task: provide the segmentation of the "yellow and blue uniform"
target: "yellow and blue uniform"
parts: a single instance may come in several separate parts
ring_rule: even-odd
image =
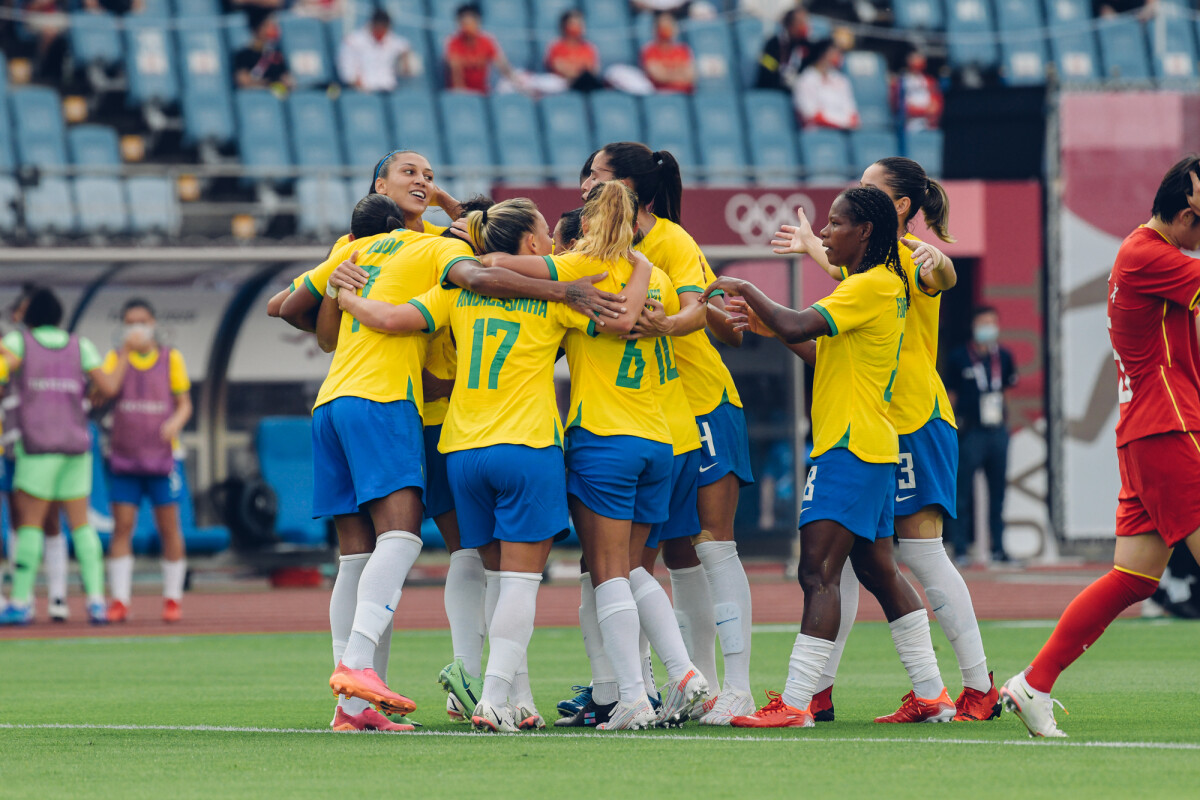
[[[422,372],[430,342],[425,333],[389,334],[368,329],[350,315],[342,313],[337,350],[314,406],[313,429],[315,487],[313,516],[352,514],[363,504],[405,488],[425,489],[425,459],[422,426]],[[404,230],[354,241],[360,254],[357,262],[370,276],[360,295],[399,305],[437,285],[440,275],[458,261],[475,259],[467,243]]]
[[[812,306],[827,322],[831,334],[817,339],[817,357],[813,393],[813,463],[803,492],[799,527],[820,520],[834,520],[856,535],[870,540],[893,535],[895,474],[899,456],[897,433],[887,414],[896,379],[908,305],[901,278],[885,266],[878,266],[845,278],[830,295]]]
[[[674,345],[685,392],[699,431],[701,443],[699,485],[706,486],[733,472],[743,486],[754,482],[750,464],[748,435],[741,401],[731,375],[705,330],[701,329],[686,336],[674,338]],[[716,278],[695,240],[680,225],[656,216],[656,222],[636,248],[669,277],[677,293],[700,292]]]
[[[463,547],[476,548],[493,541],[538,542],[555,536],[568,528],[562,430],[557,408],[553,374],[556,352],[567,331],[587,331],[589,319],[561,304],[532,299],[493,299],[464,289],[437,287],[410,302],[424,314],[429,332],[450,328],[458,349],[455,385],[444,424],[439,448],[444,454],[457,509]]]

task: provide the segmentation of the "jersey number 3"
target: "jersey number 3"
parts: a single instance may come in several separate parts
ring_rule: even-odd
[[[497,389],[499,375],[504,363],[517,339],[520,331],[520,323],[492,318],[487,320],[479,319],[474,322],[468,385],[469,389],[480,389],[479,384],[485,337],[501,335],[501,340],[488,371],[487,389]]]

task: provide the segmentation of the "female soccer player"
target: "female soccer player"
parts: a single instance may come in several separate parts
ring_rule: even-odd
[[[34,579],[42,556],[44,533],[42,527],[50,504],[61,501],[68,520],[87,595],[89,620],[94,624],[107,623],[102,545],[96,532],[88,522],[88,500],[92,483],[91,440],[84,404],[89,379],[104,395],[113,393],[114,381],[101,369],[101,359],[93,343],[59,328],[64,311],[55,293],[41,287],[31,293],[24,317],[25,328],[5,334],[0,352],[21,398],[22,440],[16,446],[15,490],[18,525],[11,604],[1,620],[5,624],[27,624],[32,621],[32,596]]]
[[[999,692],[1006,708],[1017,716],[1034,737],[1066,737],[1056,724],[1050,692],[1059,676],[1100,637],[1109,624],[1126,608],[1150,597],[1158,586],[1174,546],[1184,543],[1200,559],[1200,447],[1196,434],[1200,429],[1200,356],[1194,318],[1200,295],[1200,261],[1180,251],[1200,249],[1200,159],[1193,154],[1179,161],[1163,176],[1154,198],[1151,219],[1128,235],[1119,249],[1108,283],[1108,326],[1118,372],[1117,458],[1121,480],[1116,517],[1114,568],[1080,593],[1063,612],[1052,634],[1030,666],[1007,681]]]
[[[942,539],[943,519],[956,514],[957,442],[952,408],[936,368],[941,293],[954,287],[957,278],[952,261],[938,249],[919,240],[907,231],[918,210],[922,210],[926,223],[943,241],[954,242],[947,230],[949,204],[944,189],[916,162],[900,156],[878,160],[864,171],[859,185],[880,189],[893,200],[900,223],[900,262],[913,290],[888,414],[899,436],[899,462],[896,469],[895,522],[899,561],[908,566],[925,590],[958,659],[964,687],[956,702],[956,721],[987,720],[1000,716],[999,700],[987,663],[969,590],[945,550]],[[857,609],[860,587],[850,567],[842,573],[842,623],[835,648],[828,662],[811,709],[818,722],[833,720],[832,685]],[[800,209],[798,226],[784,226],[772,240],[776,254],[807,253],[836,280],[843,280],[844,272],[830,263],[819,238]]]
[[[148,497],[154,510],[155,524],[161,538],[164,605],[162,615],[165,622],[179,622],[186,570],[185,549],[180,523],[178,497],[182,485],[174,454],[178,436],[192,414],[190,383],[181,352],[157,345],[154,337],[155,313],[148,301],[137,298],[127,301],[122,310],[124,333],[122,349],[108,352],[102,367],[117,385],[108,460],[114,527],[109,554],[109,582],[113,598],[108,609],[108,622],[125,622],[131,601],[133,564],[132,537],[142,499]]]
[[[800,312],[776,305],[750,283],[721,277],[707,289],[741,297],[769,329],[790,345],[818,338],[813,396],[814,462],[805,486],[799,520],[802,544],[799,577],[805,598],[802,626],[794,646],[784,694],[770,693],[771,701],[752,715],[735,717],[730,723],[737,727],[810,727],[815,723],[810,705],[825,665],[834,647],[840,619],[839,581],[848,556],[862,583],[878,598],[890,625],[894,642],[913,684],[912,703],[920,706],[922,721],[949,721],[956,714],[939,674],[924,606],[895,564],[892,548],[895,464],[899,461],[897,434],[886,412],[894,388],[910,293],[909,281],[900,264],[895,235],[899,222],[891,198],[876,188],[857,188],[844,191],[834,202],[821,235],[830,263],[844,267],[848,276],[829,297]]]

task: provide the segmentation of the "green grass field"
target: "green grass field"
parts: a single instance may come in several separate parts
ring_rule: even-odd
[[[332,698],[324,688],[330,669],[328,636],[309,634],[12,641],[0,644],[0,678],[5,684],[0,710],[0,797],[276,797],[403,796],[407,797],[614,796],[775,797],[818,796],[917,798],[952,794],[970,797],[1195,797],[1200,787],[1200,700],[1195,681],[1200,660],[1200,623],[1119,621],[1058,684],[1056,694],[1073,713],[1058,719],[1071,738],[1063,742],[1032,742],[1014,717],[976,724],[880,726],[870,720],[895,709],[907,685],[884,624],[861,624],[850,638],[835,697],[838,720],[812,730],[755,732],[696,728],[623,734],[547,732],[504,736],[477,735],[447,721],[436,674],[450,656],[446,631],[398,632],[392,648],[391,685],[416,700],[423,734],[329,734]],[[549,717],[572,683],[587,681],[587,666],[577,630],[538,629],[529,656],[538,705]],[[1050,631],[1047,626],[984,624],[984,637],[998,681],[1024,666]],[[754,634],[754,689],[781,688],[794,633],[771,628]],[[960,688],[952,652],[935,624],[935,643],[952,695]],[[188,730],[182,726],[212,726],[258,730]]]

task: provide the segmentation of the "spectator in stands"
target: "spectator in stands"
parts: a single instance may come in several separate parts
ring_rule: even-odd
[[[21,0],[17,7],[28,15],[18,27],[19,36],[33,41],[34,70],[37,78],[50,83],[60,84],[64,76],[64,60],[68,51],[66,3],[56,0]]]
[[[813,45],[810,50],[806,66],[802,69],[793,89],[793,100],[802,125],[807,128],[830,128],[842,130],[850,130],[859,127],[859,117],[851,84],[841,70],[843,55],[842,50],[831,41],[827,40]]]
[[[241,88],[289,88],[294,84],[284,55],[279,46],[280,29],[273,15],[266,15],[254,29],[254,36],[249,45],[237,52],[234,57],[234,72],[236,87]]]
[[[392,31],[390,15],[383,8],[377,8],[373,13],[367,26],[346,35],[341,43],[338,60],[338,74],[343,84],[365,91],[376,91],[389,92],[396,88],[398,75],[411,76],[416,72],[415,56],[408,40]]]
[[[904,119],[907,130],[938,129],[944,105],[942,94],[937,80],[926,72],[927,63],[925,55],[919,49],[913,48],[907,56],[904,68],[891,83],[891,97],[893,109]]]
[[[785,13],[775,34],[766,41],[759,59],[755,88],[791,91],[798,76],[800,68],[810,48],[808,15],[803,7],[795,7]]]
[[[560,18],[560,38],[550,45],[546,54],[546,67],[548,71],[563,78],[573,90],[590,91],[604,87],[600,76],[599,54],[595,46],[585,39],[586,30],[584,17],[581,11],[574,9],[563,12]]]
[[[678,40],[678,22],[670,12],[661,11],[655,14],[655,39],[643,48],[641,55],[641,66],[658,91],[664,91],[692,93],[695,83],[695,61],[691,48]]]
[[[225,0],[226,10],[230,12],[245,12],[251,29],[256,29],[263,20],[276,12],[288,7],[290,0]]]
[[[444,57],[447,69],[447,88],[488,94],[490,86],[490,70],[493,65],[507,78],[514,83],[520,83],[520,79],[507,60],[497,42],[481,29],[482,13],[479,4],[469,3],[459,7],[456,12],[458,31],[447,40]]]

